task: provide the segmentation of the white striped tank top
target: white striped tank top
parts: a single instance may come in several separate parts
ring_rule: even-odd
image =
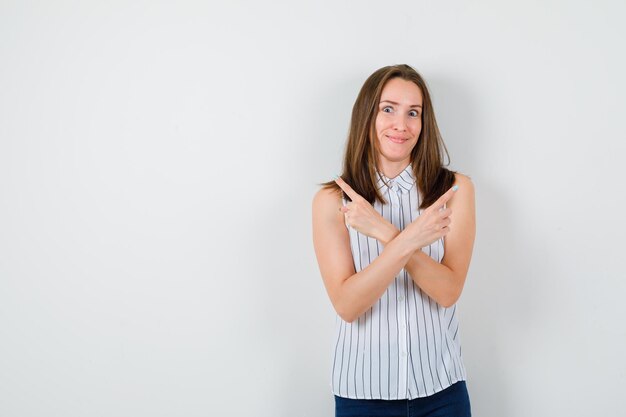
[[[448,387],[457,381],[466,379],[466,371],[462,360],[459,327],[456,305],[446,308],[439,305],[416,286],[408,273],[402,269],[381,297],[372,307],[351,323],[347,323],[337,315],[333,352],[331,385],[333,394],[342,397],[360,399],[412,399],[431,395]],[[378,186],[387,202],[384,206],[376,200],[373,208],[401,231],[421,214],[418,209],[421,199],[410,164],[394,179],[378,176]],[[382,251],[383,247],[379,242],[348,227],[355,268],[357,272],[368,266]],[[421,249],[439,263],[444,256],[443,238]]]

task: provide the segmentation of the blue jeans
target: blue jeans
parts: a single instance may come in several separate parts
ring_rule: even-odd
[[[380,417],[384,416],[401,417],[471,417],[470,401],[465,381],[460,381],[447,388],[430,396],[408,400],[370,400],[352,399],[335,396],[335,417]]]

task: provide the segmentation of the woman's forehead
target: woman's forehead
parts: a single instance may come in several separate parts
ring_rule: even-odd
[[[397,104],[406,104],[418,106],[421,106],[422,102],[422,94],[420,89],[414,82],[398,78],[394,78],[386,83],[382,91],[380,101],[388,101]]]

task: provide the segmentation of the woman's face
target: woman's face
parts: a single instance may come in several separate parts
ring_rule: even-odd
[[[422,128],[422,95],[420,89],[415,83],[398,78],[394,78],[387,82],[383,89],[375,122],[375,128],[380,152],[378,156],[380,168],[385,172],[385,167],[392,163],[402,163],[402,165],[409,165],[411,152],[416,144]]]

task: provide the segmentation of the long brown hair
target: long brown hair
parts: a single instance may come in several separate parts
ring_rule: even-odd
[[[423,95],[422,128],[417,143],[411,153],[411,163],[416,182],[423,196],[419,209],[426,208],[432,204],[453,185],[456,173],[443,167],[443,154],[449,159],[449,155],[438,128],[429,92],[424,79],[411,67],[405,64],[384,67],[373,73],[364,83],[354,104],[345,152],[342,177],[354,190],[372,204],[377,200],[383,204],[387,204],[377,187],[377,162],[378,144],[376,139],[375,122],[383,88],[390,79],[398,78],[415,83]],[[340,189],[334,180],[321,184],[325,188]],[[349,200],[348,196],[343,193],[345,198]]]

